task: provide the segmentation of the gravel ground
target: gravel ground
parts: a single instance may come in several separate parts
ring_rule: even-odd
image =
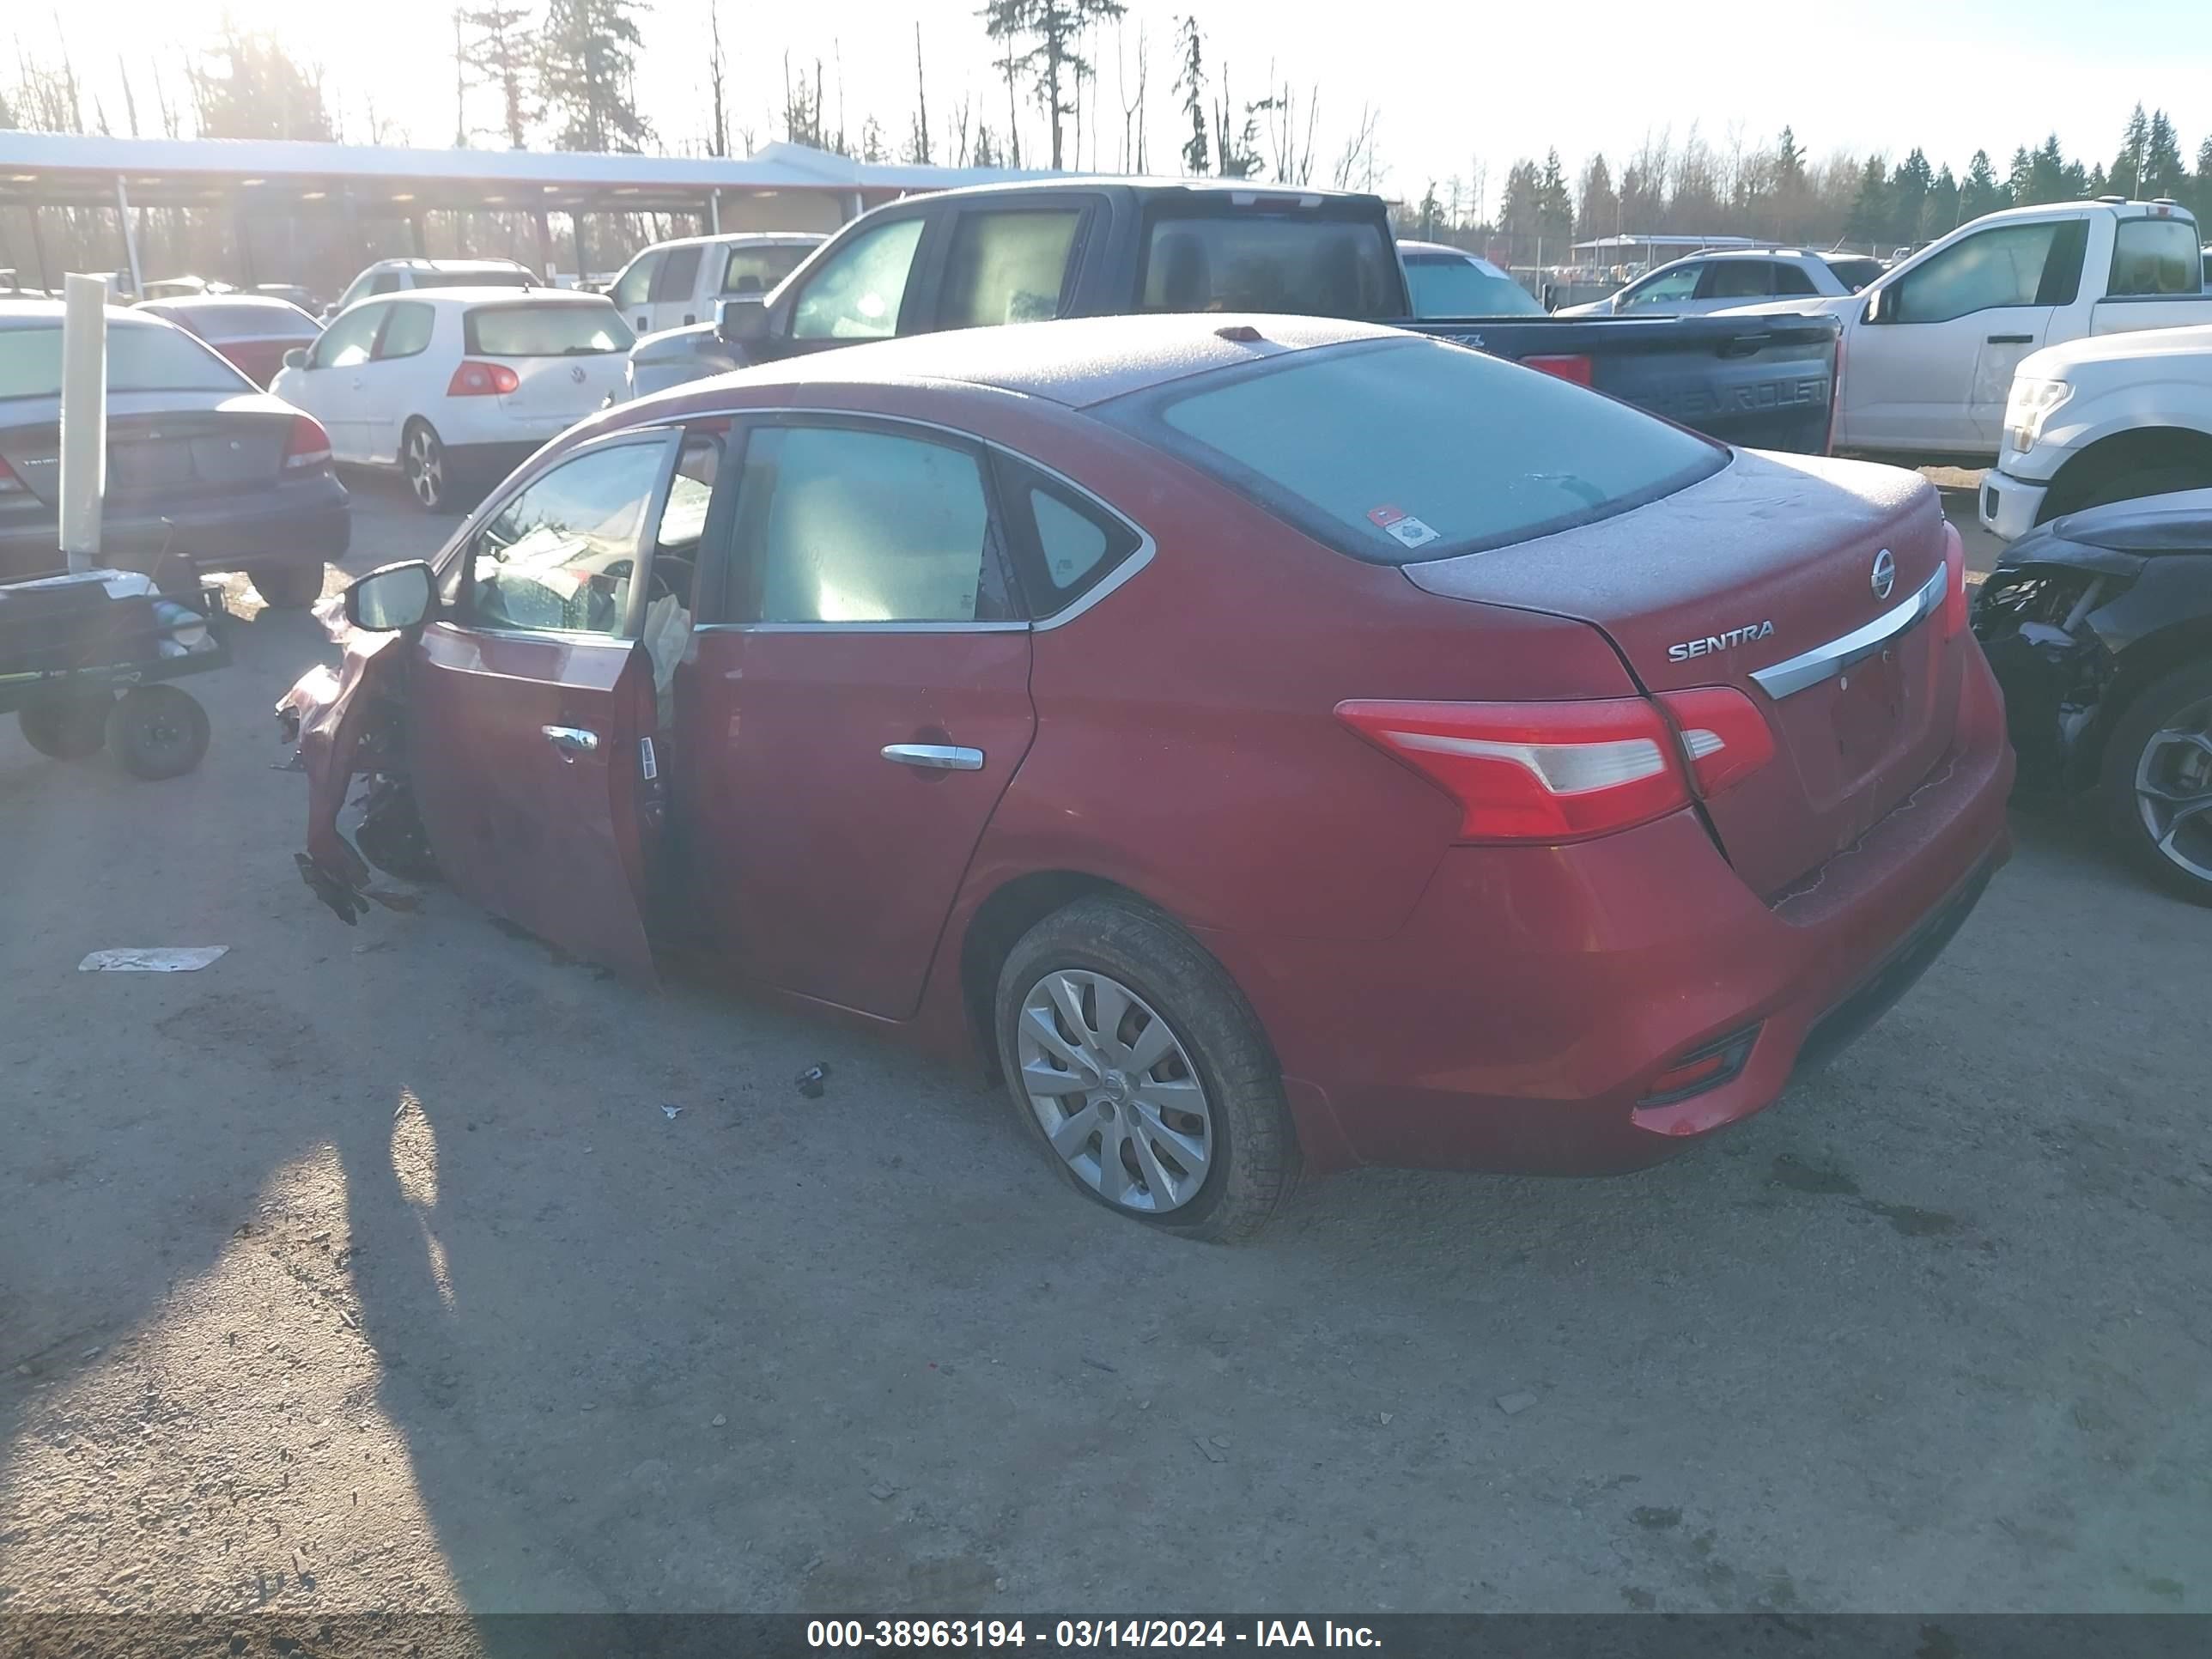
[[[2207,1288],[2212,1200],[2204,988],[2212,916],[2148,890],[2071,820],[2020,815],[2018,856],[1942,962],[1839,1066],[1698,1154],[1627,1180],[1565,1183],[1364,1171],[1310,1188],[1257,1245],[1220,1251],[1158,1240],[1064,1192],[994,1094],[896,1048],[684,983],[653,994],[603,980],[434,890],[418,909],[340,927],[293,873],[303,786],[280,771],[268,706],[323,645],[306,617],[264,613],[239,627],[236,666],[194,683],[216,716],[216,745],[199,773],[163,786],[132,783],[106,759],[61,766],[0,730],[0,957],[11,1002],[0,1042],[9,1153],[0,1168],[0,1606],[9,1609],[937,1610],[1451,1609],[2201,1609],[2212,1607]],[[419,550],[444,531],[367,490],[351,569]],[[103,945],[228,945],[199,974],[82,975],[77,959]],[[832,1068],[819,1101],[792,1085],[815,1061]]]

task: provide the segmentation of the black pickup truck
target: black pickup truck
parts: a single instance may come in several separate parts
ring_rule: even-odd
[[[864,340],[959,327],[1135,312],[1248,312],[1310,314],[1389,323],[1456,341],[1589,386],[1734,444],[1807,453],[1826,450],[1838,331],[1832,319],[1806,316],[1707,318],[1416,317],[1383,201],[1376,196],[1249,184],[1054,179],[956,190],[886,204],[848,223],[767,295],[725,301],[715,322],[645,337],[631,352],[629,382],[634,397],[734,368]]]

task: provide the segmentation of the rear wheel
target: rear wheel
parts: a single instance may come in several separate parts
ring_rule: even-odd
[[[18,712],[18,723],[26,741],[41,754],[61,760],[82,759],[98,752],[106,741],[106,726],[112,698],[104,696],[53,701],[29,705]]]
[[[409,421],[402,440],[402,469],[411,493],[424,511],[444,511],[453,501],[453,489],[444,445],[430,424],[418,418]]]
[[[107,739],[125,769],[136,777],[152,781],[188,774],[198,764],[209,746],[210,729],[207,714],[195,698],[173,685],[155,684],[133,688],[117,702],[108,716]]]
[[[325,568],[319,560],[311,564],[260,568],[249,572],[254,588],[266,605],[272,609],[297,609],[311,605],[322,596]]]
[[[1096,1202],[1162,1231],[1211,1242],[1249,1237],[1265,1224],[1295,1182],[1300,1159],[1279,1071],[1258,1021],[1224,972],[1189,936],[1161,914],[1126,899],[1103,896],[1081,900],[1038,922],[1012,949],[999,976],[994,1007],[1000,1057],[1015,1107],[1067,1179]]]
[[[2138,862],[2169,887],[2199,903],[2212,905],[2212,660],[2185,665],[2153,684],[2135,699],[2114,731],[2106,754],[2103,787],[2114,827]]]

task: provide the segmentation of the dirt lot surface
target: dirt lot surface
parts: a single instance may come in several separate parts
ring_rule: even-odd
[[[1714,1146],[1639,1177],[1584,1183],[1362,1172],[1310,1188],[1255,1246],[1211,1250],[1158,1239],[1076,1199],[1030,1148],[1001,1097],[891,1047],[682,983],[654,994],[605,980],[434,890],[417,909],[341,927],[294,874],[304,785],[280,770],[269,705],[325,647],[304,616],[264,614],[237,628],[237,665],[198,681],[217,730],[205,767],[172,784],[133,783],[107,759],[57,764],[0,730],[0,957],[9,1008],[0,1030],[0,1608],[923,1611],[1284,1609],[2203,1609],[2212,1607],[2212,1164],[2206,1006],[2212,915],[2149,890],[2077,823],[2023,813],[2015,860],[1922,987],[1835,1068]],[[430,546],[447,528],[368,490],[351,570]],[[80,974],[96,947],[227,945],[196,975]],[[830,1064],[825,1097],[802,1098],[794,1075]]]

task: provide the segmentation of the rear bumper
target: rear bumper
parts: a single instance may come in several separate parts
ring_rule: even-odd
[[[2034,526],[2048,492],[2048,485],[2020,479],[1994,470],[1985,474],[1978,496],[1978,514],[1985,530],[2005,541],[2015,540]]]
[[[1559,848],[1454,848],[1406,929],[1381,944],[1207,938],[1249,996],[1276,1045],[1310,1161],[1590,1175],[1647,1166],[1773,1103],[1799,1070],[1830,1058],[1904,994],[1957,931],[2009,848],[2003,812],[2014,769],[1995,684],[1977,651],[1962,693],[1957,742],[1917,791],[1788,896],[1768,905],[1742,885],[1691,811],[1610,837]],[[1640,1106],[1657,1073],[1698,1048],[1756,1026],[1758,1038],[1730,1080],[1670,1104]]]
[[[320,563],[342,558],[349,546],[350,513],[349,495],[335,476],[325,475],[228,496],[153,504],[109,505],[102,515],[102,560],[124,568],[149,570],[166,554],[179,555],[205,570],[234,570]],[[0,519],[0,577],[17,577],[61,569],[58,520],[50,509],[34,517]]]

